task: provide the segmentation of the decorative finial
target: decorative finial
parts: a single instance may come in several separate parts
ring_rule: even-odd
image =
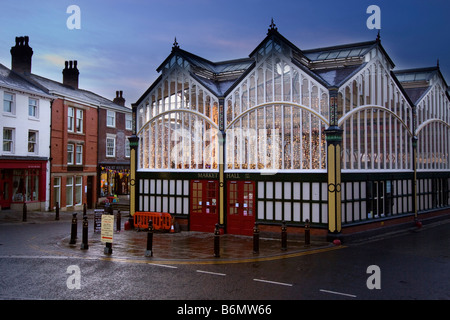
[[[378,31],[376,41],[379,42],[380,42],[380,37],[381,39],[380,35],[380,31],[378,28]]]
[[[179,47],[179,45],[177,41],[176,36],[174,39],[173,48],[176,49],[174,48],[178,49]]]
[[[273,18],[272,17],[271,22],[269,32],[273,31],[277,31],[277,28],[274,22]]]

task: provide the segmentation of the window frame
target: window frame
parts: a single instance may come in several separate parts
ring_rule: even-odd
[[[129,113],[125,114],[125,129],[128,130],[132,130],[132,114],[127,114]]]
[[[28,153],[31,154],[38,154],[38,146],[39,146],[38,142],[39,136],[38,131],[34,130],[28,130]],[[34,133],[34,137],[35,141],[30,140],[30,134],[33,133]],[[33,144],[33,151],[30,151],[30,143]]]
[[[15,142],[15,128],[4,127],[2,133],[2,139],[3,143],[2,150],[4,153],[14,154]],[[5,140],[5,131],[9,131],[11,132],[11,136],[9,140]],[[5,150],[5,142],[9,143],[10,147],[10,150]]]
[[[14,115],[16,114],[15,109],[15,94],[7,91],[4,91],[3,94],[3,113],[9,115]],[[5,102],[8,101],[9,103],[10,110],[9,111],[5,110]],[[6,100],[6,95],[10,95],[11,96],[11,100]]]
[[[116,112],[111,110],[107,110],[106,117],[106,126],[111,128],[115,128],[116,126]],[[111,121],[112,123],[110,125],[109,121],[111,119],[113,121]]]
[[[67,120],[67,130],[70,132],[74,132],[75,128],[75,121],[74,123],[75,117],[75,111],[74,113],[75,108],[73,107],[68,107]]]
[[[37,99],[29,97],[28,100],[28,117],[32,119],[39,119],[39,99]],[[31,102],[35,100],[36,104],[32,104]],[[33,110],[33,112],[29,113]]]
[[[83,163],[83,145],[79,144],[76,144],[75,146],[75,150],[74,155],[75,153],[75,158],[74,160],[76,165],[82,165]]]
[[[75,160],[74,156],[75,150],[75,145],[72,143],[68,143],[67,146],[67,164],[70,165],[74,165],[74,160]],[[70,152],[69,147],[70,145],[72,148],[72,150]]]
[[[116,148],[116,137],[115,137],[110,136],[106,137],[106,157],[111,158],[111,157],[115,157],[116,153],[115,154]],[[108,149],[112,147],[109,147],[108,145],[108,141],[110,141],[112,140],[113,142],[112,150],[113,148],[113,154],[109,154]]]
[[[77,133],[83,133],[83,125],[84,113],[82,109],[77,109],[79,108],[75,109],[75,129]]]

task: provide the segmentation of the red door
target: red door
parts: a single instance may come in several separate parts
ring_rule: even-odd
[[[12,200],[12,170],[0,169],[0,206],[3,208],[9,208]]]
[[[255,219],[255,183],[252,181],[228,181],[227,186],[228,199],[227,208],[227,232],[231,234],[246,235],[252,235]]]
[[[191,180],[190,201],[190,230],[195,231],[214,232],[215,225],[218,221],[219,206],[218,199],[218,181],[204,180]]]

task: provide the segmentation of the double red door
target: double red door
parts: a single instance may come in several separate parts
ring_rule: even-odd
[[[219,205],[219,192],[218,188],[219,184],[218,181],[212,180],[191,180],[190,216],[190,230],[208,232],[214,232],[215,224],[218,223]]]
[[[227,233],[242,235],[253,235],[253,230],[255,219],[255,183],[252,181],[228,181],[227,186]]]

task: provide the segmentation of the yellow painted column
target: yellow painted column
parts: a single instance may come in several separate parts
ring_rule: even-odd
[[[137,150],[139,142],[139,138],[135,135],[132,136],[128,138],[130,142],[130,215],[133,216],[136,211],[136,206],[135,208],[136,200],[136,164]]]
[[[341,149],[343,130],[338,127],[338,119],[342,112],[342,106],[339,106],[338,92],[338,88],[332,88],[330,91],[330,126],[325,130],[327,145],[327,172],[328,194],[328,238],[331,240],[338,237],[341,231],[342,225],[341,192]]]
[[[327,155],[328,153],[327,163],[328,179],[327,177],[328,187],[328,233],[337,234],[341,232],[342,211],[341,206],[341,153],[342,131],[339,127],[326,129],[327,149]]]
[[[224,224],[224,220],[226,209],[225,210],[226,205],[225,188],[224,169],[225,157],[225,133],[221,130],[219,137],[219,202],[220,206],[219,209],[219,224],[222,225]]]

